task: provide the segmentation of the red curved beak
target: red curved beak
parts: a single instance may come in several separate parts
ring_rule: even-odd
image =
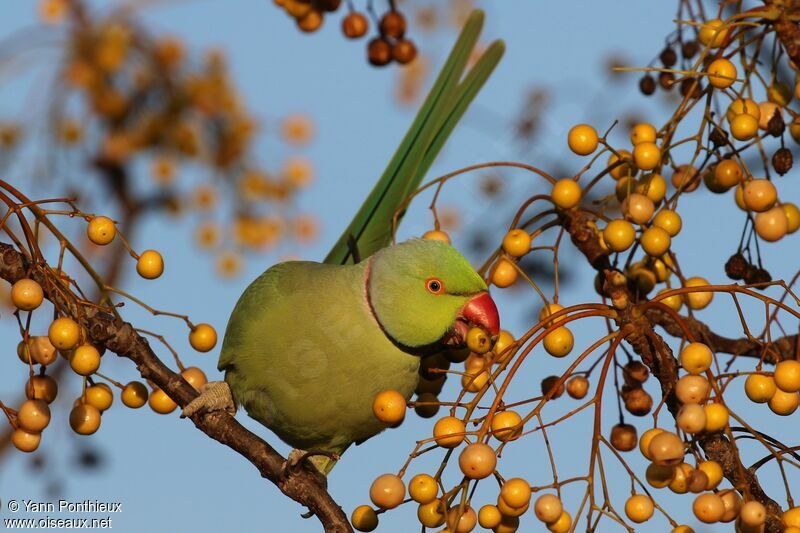
[[[495,303],[488,292],[482,292],[469,300],[463,307],[459,315],[469,322],[484,328],[493,336],[498,335],[500,330],[500,323],[498,310]]]

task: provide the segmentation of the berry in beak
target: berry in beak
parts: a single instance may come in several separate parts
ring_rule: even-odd
[[[493,337],[499,334],[500,328],[499,314],[495,303],[488,292],[482,292],[470,299],[462,308],[458,316],[458,318],[472,325],[479,326],[483,328]]]

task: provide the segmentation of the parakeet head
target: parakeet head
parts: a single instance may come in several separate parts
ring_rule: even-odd
[[[483,326],[492,336],[499,334],[499,316],[494,302],[489,295],[484,281],[461,254],[444,242],[414,239],[382,250],[372,257],[367,287],[367,295],[376,319],[387,334],[397,343],[411,347],[418,347],[451,340],[463,345],[469,325]]]

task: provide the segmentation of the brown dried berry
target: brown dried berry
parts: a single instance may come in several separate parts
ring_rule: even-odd
[[[677,61],[677,55],[673,49],[668,47],[662,51],[660,55],[660,59],[663,65],[668,68],[674,66]]]
[[[344,34],[347,38],[354,39],[359,38],[365,35],[368,29],[369,25],[367,17],[361,13],[354,11],[345,16],[342,20],[342,29]]]
[[[649,368],[640,361],[632,361],[623,366],[623,375],[625,382],[634,388],[641,385],[643,383],[649,378]]]
[[[663,89],[667,90],[671,90],[673,86],[675,81],[675,75],[671,72],[660,72],[659,77],[659,83]]]
[[[331,12],[337,11],[341,4],[341,0],[314,0],[313,5],[318,9],[322,11]]]
[[[703,91],[702,86],[699,80],[695,78],[686,78],[681,81],[680,86],[680,91],[681,95],[685,97],[691,93],[692,98],[699,98],[702,94]]]
[[[757,268],[753,277],[753,281],[748,283],[768,283],[772,281],[772,278],[770,274],[766,269],[762,268]]]
[[[785,129],[785,122],[783,118],[782,113],[776,111],[769,120],[767,126],[767,132],[774,137],[780,137],[783,133]]]
[[[682,54],[685,59],[690,59],[696,55],[699,50],[699,46],[696,40],[692,40],[686,41],[682,44]]]
[[[416,58],[417,52],[416,46],[414,45],[413,41],[406,39],[397,40],[392,47],[392,56],[394,60],[401,64],[406,64],[412,61]]]
[[[385,66],[392,60],[392,48],[389,42],[380,37],[372,39],[369,43],[367,48],[368,54],[368,59],[371,64],[375,66]]]
[[[436,395],[431,393],[421,393],[416,400],[417,403],[414,408],[417,415],[423,418],[432,418],[438,413],[440,406],[439,401]],[[418,405],[420,404],[426,404],[424,405]]]
[[[728,133],[715,125],[709,135],[709,140],[717,147],[729,144],[728,143]]]
[[[653,399],[647,392],[640,388],[630,389],[627,394],[624,394],[625,409],[634,416],[644,416],[648,414],[652,408],[653,404]]]
[[[725,265],[725,271],[728,277],[733,280],[738,280],[743,279],[749,265],[747,261],[741,253],[736,253],[729,258]]]
[[[542,380],[541,385],[542,394],[547,395],[550,391],[554,389],[560,378],[561,377],[553,375],[545,378]],[[555,399],[561,396],[564,392],[565,388],[562,383],[555,391],[552,395],[550,399]]]
[[[784,147],[782,147],[773,154],[772,163],[774,170],[780,175],[784,175],[792,168],[793,162],[793,156],[790,150]],[[778,116],[777,112],[774,116]],[[773,123],[771,119],[769,123]]]
[[[629,451],[637,447],[637,442],[638,442],[636,429],[633,425],[622,423],[613,426],[610,437],[610,441],[613,447],[618,450],[624,452]]]
[[[406,31],[406,24],[405,17],[398,11],[391,10],[384,14],[380,21],[379,26],[382,35],[396,39],[401,39]]]
[[[647,74],[640,79],[639,86],[640,90],[643,94],[648,96],[654,94],[656,87],[656,83],[654,78],[651,75]]]

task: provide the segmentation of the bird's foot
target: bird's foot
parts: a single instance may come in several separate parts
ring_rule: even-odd
[[[283,466],[283,474],[288,475],[292,470],[306,466],[310,466],[312,471],[319,476],[324,486],[327,486],[327,473],[330,469],[329,466],[339,460],[339,455],[333,452],[321,451],[307,451],[295,449],[289,453],[286,461]]]
[[[236,412],[236,408],[234,403],[229,385],[224,381],[213,381],[205,384],[200,387],[200,393],[197,397],[184,407],[181,414],[181,418],[190,417],[194,415],[216,411],[224,411],[233,416]]]

